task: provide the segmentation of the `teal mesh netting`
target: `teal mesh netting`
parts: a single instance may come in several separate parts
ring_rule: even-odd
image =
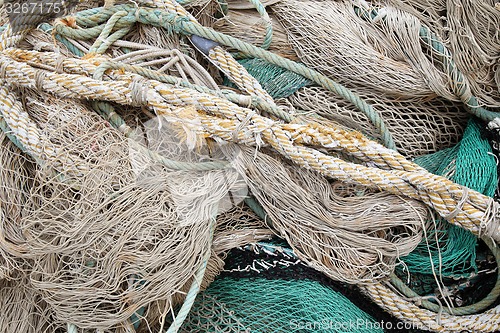
[[[343,295],[315,281],[307,280],[292,280],[256,278],[252,279],[244,278],[235,279],[229,277],[217,280],[205,291],[199,295],[188,318],[183,326],[183,332],[253,332],[258,333],[281,332],[285,333],[294,332],[330,332],[375,333],[383,331],[371,317],[352,304],[350,300]]]
[[[238,61],[261,85],[273,98],[281,98],[288,97],[299,89],[312,83],[310,81],[302,76],[270,63],[264,60],[255,58],[250,59],[243,59]],[[235,87],[227,78],[223,83],[228,86]]]
[[[468,187],[489,196],[493,196],[498,183],[496,163],[489,142],[481,136],[481,129],[479,124],[475,119],[470,120],[460,143],[454,147],[440,151],[436,153],[416,158],[415,162],[436,174],[445,176],[457,183]],[[475,262],[477,238],[468,231],[450,224],[440,218],[436,224],[436,228],[427,230],[427,240],[430,244],[421,243],[414,252],[403,259],[411,273],[429,274],[434,266],[435,271],[445,277],[462,276],[477,270]],[[429,250],[432,255],[432,265],[429,256]]]

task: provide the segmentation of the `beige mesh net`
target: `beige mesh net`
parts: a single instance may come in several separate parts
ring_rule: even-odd
[[[2,184],[12,184],[10,188],[2,185],[1,205],[3,237],[1,244],[4,255],[3,275],[8,276],[18,271],[28,273],[32,285],[54,312],[55,321],[61,323],[73,323],[82,328],[90,327],[106,329],[127,321],[138,309],[161,300],[170,312],[172,299],[182,300],[180,292],[188,285],[210,246],[211,231],[210,222],[217,212],[219,204],[231,188],[241,187],[236,172],[219,171],[196,173],[167,170],[130,147],[128,140],[79,102],[58,100],[48,96],[27,92],[24,96],[26,109],[31,119],[35,121],[45,138],[43,150],[56,148],[60,158],[53,160],[43,160],[35,166],[24,154],[10,144],[2,145]],[[214,256],[209,265],[206,278],[209,282],[221,269],[221,261]],[[133,168],[131,154],[138,160],[149,161],[146,168],[139,173]],[[150,135],[149,140],[153,149],[157,139]],[[178,142],[170,153],[178,153]],[[27,263],[22,265],[23,261],[12,257],[24,258]],[[162,153],[166,153],[164,140]],[[25,265],[31,266],[31,271],[26,269]]]
[[[288,242],[300,258],[316,269],[323,272],[335,280],[360,283],[372,281],[390,273],[398,261],[398,257],[411,251],[421,240],[424,221],[428,211],[419,203],[402,199],[396,196],[365,191],[361,188],[350,187],[340,182],[331,184],[325,179],[317,174],[285,165],[279,159],[247,149],[231,151],[228,146],[235,167],[243,174],[251,190],[271,218],[270,227]],[[372,248],[367,248],[365,244],[377,244]]]
[[[473,91],[481,100],[484,104],[490,107],[498,107],[500,100],[499,81],[495,79],[495,73],[498,72],[500,41],[500,36],[498,29],[500,18],[495,0],[432,1],[420,0],[405,1],[397,0],[387,0],[387,4],[403,10],[417,17],[441,37],[446,46],[451,50],[455,62],[464,75],[468,77]]]
[[[58,327],[54,322],[53,312],[47,305],[40,295],[33,289],[27,276],[17,276],[16,279],[10,281],[6,280],[0,280],[0,309],[2,312],[0,319],[0,325],[2,332],[9,333],[25,332],[28,333],[43,332],[41,333],[55,332]]]
[[[262,45],[265,40],[266,30],[267,24],[255,9],[241,9],[239,10],[229,10],[227,14],[222,18],[216,21],[213,26],[216,30],[238,38],[242,40],[258,46]],[[270,14],[272,22],[273,32],[272,41],[269,47],[269,51],[293,60],[298,60],[296,53],[290,45],[285,29],[281,23],[276,19],[275,15]],[[234,8],[234,4],[231,1],[230,8]]]
[[[449,147],[457,143],[461,137],[468,118],[467,114],[459,103],[455,103],[436,98],[428,102],[421,102],[417,104],[409,102],[402,102],[394,99],[382,98],[370,94],[362,97],[374,106],[386,123],[390,132],[394,134],[394,138],[398,151],[409,158],[428,154]],[[324,89],[317,87],[304,87],[289,97],[287,103],[296,108],[296,112],[308,114],[315,113],[343,125],[361,132],[375,139],[380,139],[380,134],[363,113],[353,111],[354,107]]]

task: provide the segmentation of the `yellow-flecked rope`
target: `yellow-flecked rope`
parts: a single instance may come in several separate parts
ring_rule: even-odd
[[[418,329],[426,329],[438,332],[447,332],[451,333],[466,332],[475,332],[492,333],[500,330],[500,305],[477,314],[459,315],[453,315],[443,311],[434,312],[417,306],[422,298],[408,299],[402,296],[391,287],[389,282],[379,282],[361,286],[361,290],[375,302],[379,306],[390,313],[397,318],[408,324],[407,327],[411,326]],[[490,243],[491,248],[498,246]],[[486,238],[485,242],[490,242]]]
[[[293,139],[305,144],[322,146],[326,148],[341,150],[364,162],[370,162],[381,168],[411,171],[423,170],[420,166],[406,159],[401,155],[367,138],[356,132],[351,132],[336,128],[335,129],[312,122],[306,125],[294,124],[288,125],[288,130],[293,134]],[[150,80],[150,88],[155,88],[169,104],[180,106],[194,105],[197,109],[229,118],[245,119],[251,111],[226,100],[221,96],[214,96],[207,92],[200,92],[188,87],[182,88],[163,84],[155,80]],[[100,61],[108,61],[108,59],[95,57],[88,60],[69,58],[58,59],[56,54],[51,52],[42,52],[13,49],[9,49],[3,53],[16,61],[22,61],[34,65],[41,65],[54,67],[59,65],[59,69],[69,74],[77,74],[87,77],[92,77],[98,67]],[[135,76],[121,74],[113,77],[116,85],[117,79],[133,81]],[[96,83],[107,84],[101,81],[95,81]],[[32,70],[41,71],[37,69],[32,68]]]
[[[424,170],[414,163],[406,160],[403,156],[373,141],[369,140],[357,132],[351,132],[340,129],[334,129],[313,123],[309,124],[296,124],[280,125],[286,127],[294,141],[310,145],[317,145],[332,149],[343,151],[362,161],[371,163],[379,168],[413,171]],[[71,84],[84,96],[90,95],[93,91],[99,91],[95,98],[103,97],[109,100],[124,104],[131,102],[132,98],[128,98],[117,93],[130,89],[130,84],[138,75],[119,75],[112,81],[103,81],[93,80],[88,77],[98,67],[96,63],[99,59],[84,60],[71,58],[57,59],[55,54],[50,52],[41,52],[12,49],[3,53],[17,60],[22,60],[34,65],[56,66],[68,73],[66,77],[66,81],[75,81]],[[171,109],[168,105],[181,106],[193,106],[200,111],[212,113],[230,119],[244,120],[253,112],[249,109],[241,107],[220,97],[200,92],[187,88],[180,88],[153,80],[148,80],[143,87],[150,88],[149,93],[156,90],[160,95],[158,99],[163,100],[169,104],[153,101],[153,105],[160,110],[169,109],[162,113],[169,114]],[[63,78],[65,74],[60,74],[37,69],[17,61],[5,59],[3,64],[19,77],[15,81],[30,86],[27,79],[31,78],[31,85],[36,85],[36,80],[46,76],[47,88],[54,93],[59,93],[54,84],[64,88]],[[226,128],[237,123],[227,123],[221,122]],[[16,70],[8,64],[21,66]],[[267,122],[267,118],[255,115],[253,115]],[[108,93],[104,95],[101,93],[107,89]],[[75,92],[72,96],[78,96]],[[71,76],[78,74],[82,76]]]
[[[268,51],[256,47],[229,36],[218,33],[202,26],[176,2],[170,1],[161,1],[156,4],[161,10],[143,7],[133,7],[125,5],[116,6],[110,9],[85,11],[85,15],[76,16],[77,21],[89,27],[85,29],[73,29],[67,26],[60,24],[54,27],[56,32],[68,38],[79,39],[88,39],[97,37],[104,27],[104,23],[114,12],[128,9],[130,13],[117,23],[116,27],[121,27],[138,22],[168,28],[188,36],[198,36],[218,42],[224,45],[234,47],[247,54],[261,58],[274,64],[291,70],[296,73],[301,75],[332,91],[351,102],[359,109],[364,112],[380,132],[385,146],[395,150],[395,145],[391,135],[379,114],[368,104],[357,95],[345,87],[335,82],[321,74],[302,65],[276,55]]]
[[[225,75],[241,90],[249,94],[260,98],[270,104],[275,105],[273,98],[261,87],[260,83],[247,72],[247,70],[234,59],[231,54],[218,45],[210,50],[208,57],[218,68],[222,70]]]
[[[4,56],[0,56],[2,77],[17,86],[41,89],[62,98],[79,98],[105,100],[127,105],[139,105],[151,107],[158,115],[163,115],[176,122],[187,122],[193,130],[207,137],[217,137],[229,141],[260,146],[268,145],[297,164],[306,168],[315,170],[328,177],[375,188],[422,201],[437,211],[440,215],[478,235],[493,237],[497,242],[500,238],[498,227],[497,204],[488,197],[458,185],[442,177],[431,174],[410,162],[400,155],[358,134],[348,134],[344,131],[330,129],[314,124],[286,124],[264,117],[249,109],[243,108],[217,97],[186,88],[179,88],[153,80],[144,80],[137,86],[139,75],[124,74],[116,76],[113,81],[99,81],[82,75],[51,72],[39,69]],[[327,148],[336,148],[366,161],[374,166],[357,165],[328,155],[312,147],[319,144]],[[192,107],[197,112],[189,119],[183,119],[184,114],[174,110],[173,106],[182,107]],[[139,98],[135,95],[138,88],[141,92]],[[91,70],[91,64],[86,64],[87,68]],[[384,166],[387,170],[376,167]]]
[[[10,47],[17,45],[20,41],[24,39],[24,37],[28,31],[29,30],[24,30],[17,32],[13,32],[13,31],[10,25],[9,24],[5,30],[4,30],[0,36],[0,51],[2,51]]]
[[[59,149],[43,136],[40,130],[24,111],[21,103],[15,95],[4,85],[0,85],[0,116],[6,123],[12,132],[10,134],[16,137],[20,144],[25,148],[27,152],[37,160],[42,162],[47,159],[52,161],[58,170],[74,177],[81,176],[81,171],[85,171],[87,167],[82,163],[78,163],[78,158],[59,153]],[[71,166],[68,168],[63,166]]]

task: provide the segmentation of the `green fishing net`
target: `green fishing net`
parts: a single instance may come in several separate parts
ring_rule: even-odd
[[[477,120],[471,119],[468,124],[461,142],[454,147],[431,154],[416,158],[415,162],[436,174],[445,176],[457,183],[492,197],[498,185],[496,162],[490,145],[487,139],[483,138],[481,134],[481,128]],[[477,271],[476,260],[476,254],[477,238],[470,232],[457,226],[452,225],[442,219],[437,219],[434,228],[427,229],[427,238],[416,249],[406,257],[402,258],[410,273],[428,274],[433,271],[444,277],[462,277]]]
[[[270,276],[261,272],[252,277],[237,275],[224,275],[217,280],[204,292],[199,295],[191,313],[183,328],[185,332],[371,332],[378,332],[374,327],[359,326],[341,327],[347,322],[362,322],[377,323],[363,309],[363,302],[352,303],[353,295],[346,296],[307,275],[297,278],[294,266],[281,270],[288,272],[283,276]],[[466,303],[473,303],[475,299],[466,300],[463,294],[475,294],[469,289],[471,284],[477,286],[477,281],[469,280],[478,270],[478,264],[484,255],[478,252],[478,239],[468,231],[453,225],[436,216],[435,221],[426,232],[425,240],[411,253],[402,259],[404,265],[398,266],[397,273],[419,294],[434,294],[436,286],[436,275],[447,285],[454,285]],[[416,157],[415,162],[435,174],[444,176],[460,184],[489,196],[494,196],[498,183],[497,166],[490,144],[484,136],[479,120],[470,119],[461,140],[457,145],[432,154]],[[261,84],[274,98],[286,97],[310,83],[307,79],[259,59],[244,59],[239,61]],[[379,309],[370,312],[378,321],[383,315]],[[462,287],[456,279],[462,279],[467,287]],[[225,263],[234,267],[231,256]],[[306,324],[316,323],[316,328]],[[321,328],[321,322],[326,324]]]
[[[497,187],[498,182],[496,162],[490,145],[487,139],[482,136],[479,120],[471,119],[468,124],[462,139],[456,146],[441,150],[435,153],[415,158],[415,162],[435,174],[444,176],[459,184],[463,185],[489,196],[493,196]],[[475,263],[477,238],[468,231],[450,224],[442,219],[437,219],[434,227],[427,230],[426,241],[419,245],[415,251],[403,259],[410,273],[416,273],[427,274],[433,271],[444,277],[462,277],[478,270]],[[262,87],[270,93],[273,98],[288,97],[302,87],[310,85],[310,81],[301,76],[269,63],[260,59],[243,59],[238,61],[261,83]]]
[[[383,332],[376,325],[372,318],[358,308],[346,297],[315,281],[307,280],[286,280],[282,279],[272,280],[263,278],[247,279],[222,278],[214,282],[206,292],[202,293],[196,303],[188,320],[184,326],[185,332],[281,332],[285,333],[292,332]]]
[[[383,332],[380,324],[336,289],[331,280],[308,267],[295,257],[283,251],[275,251],[271,249],[283,248],[273,245],[269,248],[260,248],[256,245],[232,250],[228,256],[224,273],[203,292],[199,294],[193,307],[182,328],[182,332],[281,332],[285,333],[292,332],[360,332]]]
[[[242,59],[238,61],[261,85],[274,99],[287,97],[294,93],[299,89],[312,83],[311,81],[302,76],[258,58],[252,58],[248,59]],[[223,85],[234,87],[234,85],[226,78]]]

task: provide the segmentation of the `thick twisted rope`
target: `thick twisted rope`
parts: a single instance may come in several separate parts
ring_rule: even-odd
[[[204,86],[196,85],[184,80],[181,80],[177,77],[171,75],[159,73],[156,71],[148,69],[143,67],[119,63],[112,61],[106,61],[108,62],[101,63],[95,71],[93,77],[100,80],[108,69],[117,69],[141,75],[141,76],[161,82],[193,89],[199,92],[215,95],[238,105],[257,109],[266,112],[286,121],[292,121],[293,117],[288,113],[284,112],[274,104],[270,104],[255,96],[242,95],[229,90],[222,89],[214,90],[208,88]]]
[[[461,332],[465,331],[490,333],[500,330],[500,307],[498,306],[492,309],[482,312],[484,313],[461,316],[451,315],[445,312],[437,314],[429,310],[421,308],[397,294],[388,287],[381,283],[376,283],[371,285],[363,286],[363,292],[367,294],[375,303],[399,319],[411,323],[416,327],[423,328],[438,332]]]
[[[199,134],[252,145],[269,145],[283,155],[305,168],[316,170],[325,176],[382,190],[420,200],[436,210],[444,218],[469,230],[477,235],[482,234],[499,240],[497,209],[499,205],[486,196],[458,185],[442,177],[430,174],[408,162],[398,154],[364,138],[350,146],[342,140],[336,141],[332,137],[346,132],[336,132],[318,125],[294,124],[282,124],[261,116],[250,110],[207,94],[201,94],[196,91],[174,87],[152,80],[144,83],[144,100],[140,101],[133,97],[133,83],[130,75],[125,75],[122,80],[116,78],[112,81],[99,81],[79,75],[54,73],[37,69],[0,55],[4,76],[18,86],[33,88],[37,87],[63,98],[82,98],[106,100],[128,105],[142,105],[152,107],[158,115],[165,115],[172,121],[189,124]],[[393,170],[386,170],[350,163],[323,153],[313,148],[300,145],[301,142],[319,143],[328,148],[338,147],[347,152],[352,151],[362,158],[371,160],[375,164],[389,163]],[[181,107],[192,106],[197,113],[192,115],[190,120],[172,110],[171,104]],[[369,157],[378,149],[382,152],[384,148],[387,156],[377,158]],[[320,134],[313,132],[315,127]]]
[[[1,56],[0,76],[17,86],[38,89],[52,93],[60,97],[82,98],[111,101],[127,105],[149,106],[159,114],[179,122],[192,122],[193,128],[203,135],[254,145],[268,145],[300,165],[313,169],[327,176],[353,182],[422,200],[452,222],[473,231],[476,235],[490,236],[499,241],[496,210],[498,206],[488,198],[474,191],[468,190],[441,177],[432,175],[397,154],[361,136],[336,129],[330,129],[317,124],[283,124],[258,115],[253,110],[241,107],[225,100],[223,96],[218,96],[188,88],[172,87],[156,80],[136,80],[137,76],[128,74],[123,75],[111,73],[114,82],[91,79],[101,59],[93,59],[96,63],[66,59],[62,61],[62,70],[70,73],[53,73]],[[458,317],[443,313],[437,318],[434,312],[421,309],[400,297],[382,284],[365,287],[367,293],[380,305],[405,321],[411,320],[415,323],[442,332],[451,332],[464,329],[483,332],[491,332],[499,329],[499,310],[495,308],[478,315]],[[35,155],[40,153],[41,134],[24,112],[14,96],[4,86],[0,91],[0,107],[6,130],[26,149]],[[318,146],[343,151],[374,167],[368,167],[346,162],[327,155],[309,146]],[[186,120],[171,105],[179,107],[193,107],[196,113]],[[37,65],[35,57],[24,59],[18,55],[18,59]],[[59,67],[56,62],[50,63],[44,62],[50,66]],[[192,296],[185,304],[187,310]],[[48,158],[58,158],[50,153]],[[112,118],[119,124],[118,118]]]
[[[7,126],[6,131],[10,135],[16,138],[15,140],[29,155],[38,160],[42,160],[47,158],[55,162],[56,167],[62,168],[63,165],[70,165],[69,169],[58,169],[59,171],[71,174],[75,172],[79,175],[78,170],[84,171],[85,163],[78,163],[74,160],[58,153],[58,148],[50,143],[43,135],[35,123],[31,121],[28,115],[23,109],[22,105],[6,86],[0,87],[0,108],[2,119]],[[152,159],[171,169],[178,170],[200,170],[204,171],[225,168],[227,164],[219,161],[211,162],[189,163],[180,161],[176,161],[168,159],[130,140],[129,143]],[[87,67],[78,67],[79,73],[86,72],[88,73],[97,67],[84,61],[80,64],[87,64]],[[44,72],[39,71],[35,76],[34,88],[39,88],[42,78]],[[118,124],[118,130],[124,123],[116,119],[117,115],[111,113],[107,115],[115,120],[114,124]],[[57,66],[59,61],[56,55],[52,53],[50,65]],[[71,62],[64,63],[58,65],[71,67]],[[5,63],[0,64],[0,71],[3,71]],[[65,159],[65,163],[61,163],[61,159]]]
[[[90,49],[90,53],[97,53],[101,54],[105,53],[108,48],[116,41],[124,36],[129,32],[132,27],[128,26],[123,27],[112,33],[115,26],[120,19],[129,14],[125,11],[121,11],[114,13],[111,17],[106,23],[98,38],[96,40]]]
[[[209,171],[222,169],[230,166],[229,164],[223,161],[205,162],[192,163],[173,160],[166,158],[157,152],[149,149],[133,140],[129,140],[129,145],[135,150],[170,169],[177,170]],[[99,102],[94,102],[93,107],[104,119],[108,120],[111,124],[128,138],[132,137],[133,131],[125,122],[114,110],[114,109],[109,103]]]
[[[366,294],[377,304],[400,320],[407,323],[412,324],[415,328],[432,330],[436,332],[451,333],[471,332],[484,333],[492,333],[500,330],[500,307],[499,305],[480,314],[452,315],[442,311],[436,312],[420,308],[409,300],[402,297],[395,292],[384,283],[380,282],[376,283],[360,286],[362,292]],[[253,245],[265,248],[271,253],[277,250],[275,245],[263,243]],[[485,306],[481,302],[468,306],[472,308],[476,307],[478,311]],[[293,258],[298,258],[294,252],[288,249],[280,249],[285,250],[288,255]],[[423,297],[416,297],[413,302],[420,302]],[[494,253],[498,261],[500,257],[497,249]],[[496,245],[489,243],[490,248],[494,249]]]
[[[364,112],[380,132],[384,143],[388,148],[396,149],[393,140],[382,119],[372,106],[368,104],[350,90],[323,75],[300,64],[274,54],[233,37],[228,36],[202,26],[190,15],[186,13],[185,9],[174,1],[165,1],[165,10],[160,10],[141,7],[137,8],[126,5],[117,6],[102,11],[92,10],[81,12],[76,16],[78,24],[87,25],[89,29],[75,29],[62,25],[58,25],[54,28],[58,33],[66,37],[77,39],[88,39],[97,37],[102,29],[99,25],[104,22],[117,11],[126,10],[131,14],[122,18],[117,24],[123,21],[123,26],[127,20],[131,24],[137,21],[144,24],[148,24],[174,30],[187,36],[196,35],[236,49],[249,55],[263,59],[271,63],[290,70],[311,80],[354,104],[357,108]]]
[[[319,146],[336,150],[343,151],[360,160],[381,168],[411,171],[425,171],[421,167],[407,160],[401,155],[373,141],[369,140],[357,132],[351,132],[340,129],[326,127],[312,122],[307,124],[280,124],[290,133],[290,137],[298,143]],[[82,93],[86,86],[102,93],[106,89],[115,89],[115,92],[130,90],[128,86],[136,76],[119,74],[113,77],[114,81],[104,81],[90,80],[89,76],[99,68],[96,63],[100,60],[110,62],[103,58],[95,58],[88,60],[69,58],[57,59],[55,53],[10,49],[3,53],[19,61],[25,61],[33,65],[55,66],[59,63],[62,70],[73,75],[83,75],[74,77],[77,80],[86,80],[81,86]],[[229,119],[244,120],[253,112],[249,109],[241,107],[222,98],[224,96],[213,96],[209,92],[197,91],[188,87],[184,89],[163,84],[155,80],[149,80],[150,88],[155,90],[160,94],[159,98],[170,104],[177,106],[194,106],[199,110],[219,115]],[[20,71],[26,71],[35,77],[41,72],[51,76],[51,80],[60,80],[58,73],[45,72],[12,60],[11,64],[23,67],[16,70],[20,76]],[[118,98],[110,93],[105,95],[99,95],[123,104],[128,102],[127,97]],[[154,102],[158,108],[169,108],[165,105],[161,107],[161,102]],[[231,123],[219,123],[227,128]],[[103,87],[94,87],[95,84],[103,85]],[[57,89],[51,89],[52,92],[57,93]],[[68,76],[69,81],[74,76]],[[263,117],[257,116],[261,119],[268,119]]]
[[[59,152],[59,148],[51,143],[41,132],[41,131],[24,110],[22,104],[18,100],[17,96],[12,93],[7,86],[3,85],[0,88],[0,117],[7,126],[6,130],[11,130],[9,134],[15,137],[15,141],[30,155],[38,161],[50,160],[54,162],[55,169],[74,177],[80,176],[82,171],[86,170],[85,164],[78,162],[79,158],[68,156]]]
[[[208,56],[211,61],[241,90],[244,91],[250,95],[260,98],[271,105],[275,105],[273,98],[265,91],[257,80],[251,76],[245,68],[241,65],[226,51],[221,46],[216,46],[210,50]]]
[[[5,30],[4,29],[0,37],[0,51],[2,51],[10,47],[14,47],[16,45],[22,40],[23,40],[28,31],[27,29],[15,32],[14,32],[12,28],[9,24]]]

